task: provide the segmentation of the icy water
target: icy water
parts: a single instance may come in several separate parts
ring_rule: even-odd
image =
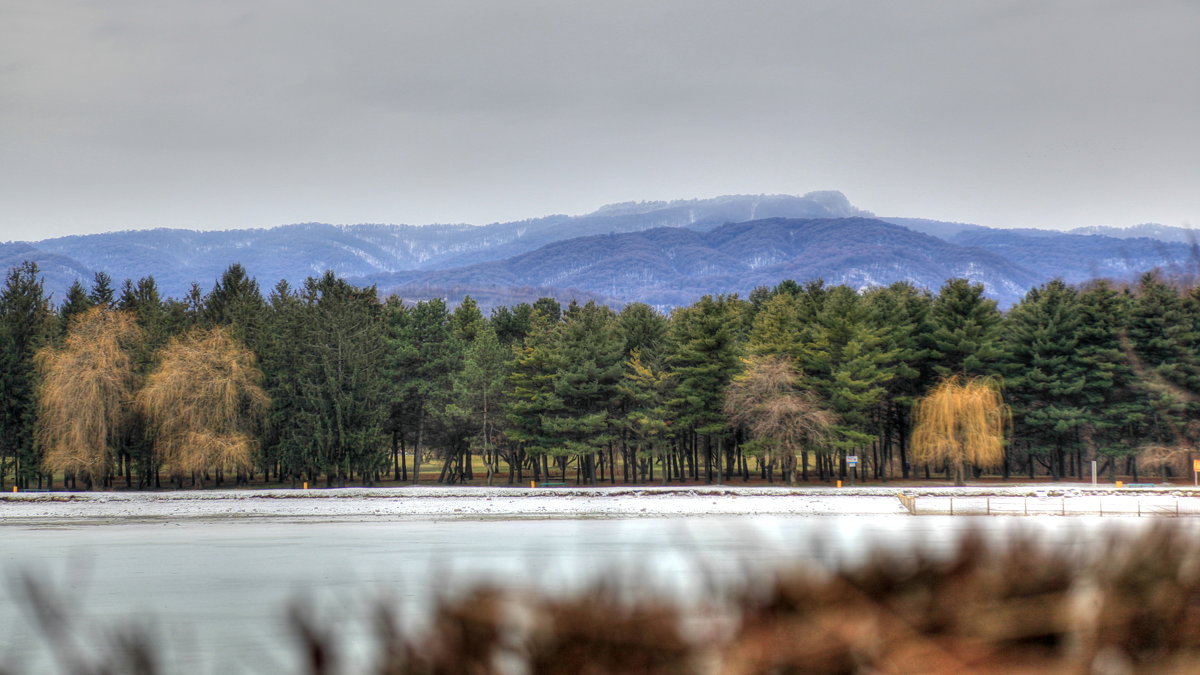
[[[996,518],[880,516],[810,517],[748,516],[619,520],[414,520],[359,522],[304,522],[267,520],[140,523],[44,527],[0,526],[0,641],[0,665],[16,672],[59,672],[47,651],[18,578],[30,572],[61,596],[77,621],[75,640],[81,650],[107,649],[113,629],[144,627],[167,646],[167,662],[172,673],[254,673],[299,672],[288,648],[294,639],[285,619],[289,603],[303,603],[360,649],[370,632],[363,620],[377,602],[390,602],[411,618],[421,616],[434,593],[488,579],[555,592],[566,592],[601,577],[631,580],[687,600],[705,592],[712,583],[736,583],[759,570],[802,560],[829,566],[855,560],[877,547],[903,552],[917,545],[932,551],[951,551],[963,531],[974,526],[999,534],[1015,530],[1033,532],[1054,547],[1093,542],[1110,528],[1144,528],[1149,520],[1057,517]]]

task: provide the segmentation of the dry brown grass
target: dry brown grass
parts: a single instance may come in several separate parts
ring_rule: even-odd
[[[41,376],[37,437],[44,452],[43,466],[46,471],[80,475],[92,481],[106,475],[112,465],[115,451],[130,422],[130,406],[137,383],[130,351],[141,338],[141,332],[132,314],[96,307],[74,317],[62,348],[47,347],[37,353],[35,360]]]
[[[137,406],[148,420],[156,453],[165,467],[180,475],[212,469],[246,469],[251,466],[256,446],[252,429],[264,416],[270,401],[260,384],[263,377],[251,352],[233,339],[223,327],[194,332],[171,341],[162,351],[160,363],[137,396]]]

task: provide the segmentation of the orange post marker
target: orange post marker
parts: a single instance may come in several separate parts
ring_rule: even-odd
[[[836,486],[839,488],[843,487],[842,486],[842,482],[843,481],[839,480],[836,482]]]

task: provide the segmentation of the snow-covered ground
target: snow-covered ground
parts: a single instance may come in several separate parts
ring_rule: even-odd
[[[549,518],[675,516],[761,514],[831,515],[838,514],[896,514],[906,512],[894,494],[839,494],[724,488],[669,489],[452,488],[407,487],[377,489],[188,491],[143,493],[30,493],[6,495],[0,503],[0,523],[16,523],[91,520],[217,518],[257,517],[321,519],[370,518]]]
[[[1176,510],[1181,514],[1200,514],[1200,491],[1184,488],[1122,488],[1043,484],[1034,486],[799,488],[734,487],[730,486],[585,488],[433,487],[364,488],[302,490],[205,490],[164,492],[8,493],[0,496],[0,524],[150,520],[253,518],[315,519],[480,518],[549,518],[699,516],[773,514],[782,515],[875,515],[908,513],[899,496],[913,497],[920,513],[1020,513],[1097,512],[1138,514],[1140,503],[1152,511]]]

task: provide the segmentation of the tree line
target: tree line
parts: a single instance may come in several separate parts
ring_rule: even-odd
[[[1083,478],[1091,459],[1108,475],[1185,471],[1200,418],[1195,392],[1200,391],[1200,293],[1150,272],[1133,284],[1049,282],[1003,314],[979,284],[952,278],[935,293],[903,283],[861,291],[816,281],[757,288],[747,297],[711,295],[666,314],[638,302],[616,310],[595,303],[562,305],[552,298],[496,308],[487,317],[470,297],[452,309],[439,299],[411,303],[351,285],[329,272],[294,288],[282,281],[265,294],[241,265],[231,265],[206,293],[198,284],[183,298],[161,298],[152,277],[119,284],[100,272],[88,287],[78,281],[58,304],[46,295],[35,263],[9,270],[0,297],[0,477],[28,490],[60,482],[75,487],[151,487],[231,482],[370,484],[386,480],[522,484],[528,481],[571,480],[582,484],[817,480],[911,478],[973,469],[913,453],[914,411],[921,399],[949,378],[994,377],[1012,414],[1000,474]]]

